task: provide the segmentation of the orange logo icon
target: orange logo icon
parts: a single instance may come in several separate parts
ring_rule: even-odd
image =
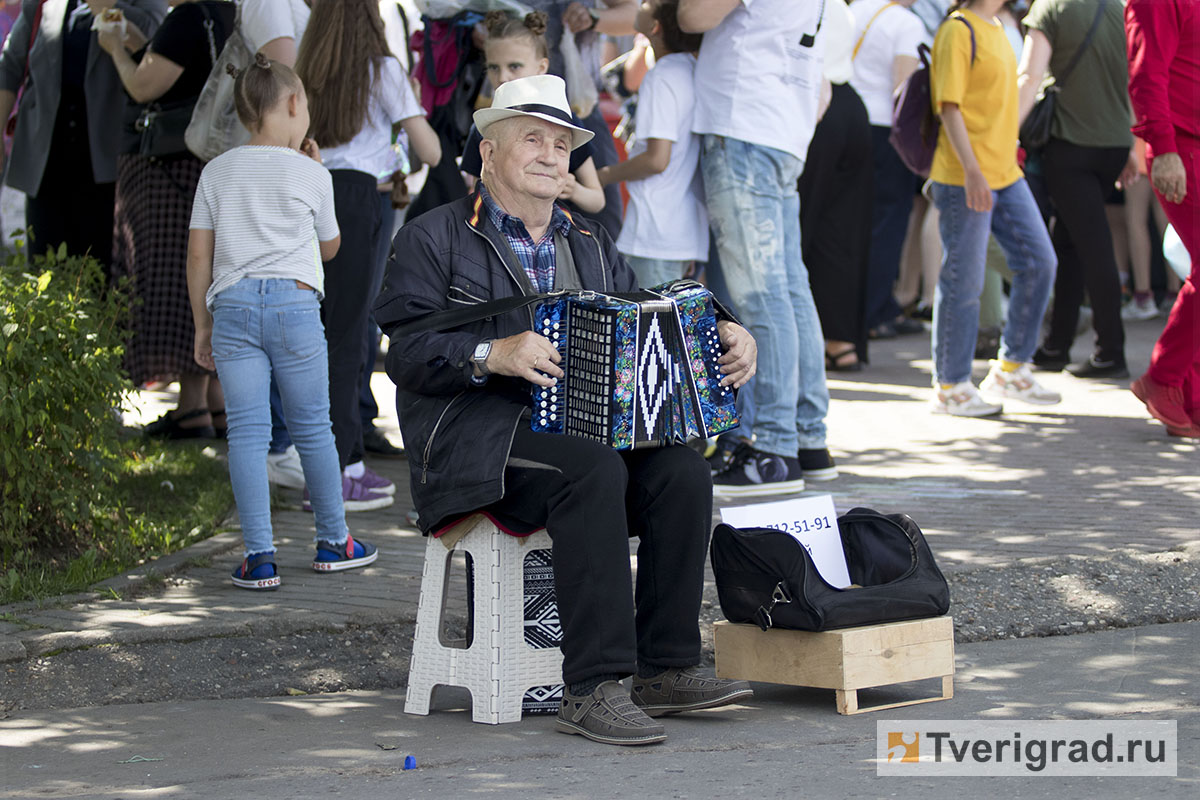
[[[887,761],[911,762],[915,763],[919,762],[919,733],[906,734],[899,732],[888,732],[888,741]]]

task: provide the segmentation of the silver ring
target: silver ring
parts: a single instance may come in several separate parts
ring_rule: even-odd
[[[536,370],[538,366],[539,360],[540,362],[540,357],[535,357],[535,359],[533,363],[533,369]]]

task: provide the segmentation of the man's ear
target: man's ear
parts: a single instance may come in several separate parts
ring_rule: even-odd
[[[485,169],[489,167],[495,155],[496,145],[494,141],[490,139],[481,139],[480,146],[481,165]]]

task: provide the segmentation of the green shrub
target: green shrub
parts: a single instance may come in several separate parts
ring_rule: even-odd
[[[10,254],[0,271],[0,555],[0,568],[6,569],[19,557],[58,551],[67,556],[78,555],[121,522],[107,497],[124,456],[119,437],[121,424],[115,412],[130,384],[122,371],[125,301],[118,290],[106,289],[101,266],[92,258],[68,257],[64,247],[29,264],[22,253]]]

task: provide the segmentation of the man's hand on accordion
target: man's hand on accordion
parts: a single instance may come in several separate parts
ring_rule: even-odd
[[[523,378],[537,385],[545,387],[553,386],[565,374],[558,364],[562,359],[556,349],[546,337],[531,331],[527,331],[513,336],[495,340],[485,364],[490,373]]]
[[[720,319],[717,323],[717,331],[725,352],[718,360],[724,375],[720,385],[740,388],[756,373],[757,346],[755,340],[747,330],[739,324]]]

